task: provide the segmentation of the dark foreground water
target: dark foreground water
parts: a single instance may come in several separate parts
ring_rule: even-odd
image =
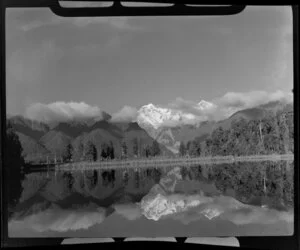
[[[293,209],[294,205],[293,196],[293,162],[282,161],[277,163],[273,162],[225,164],[175,168],[121,169],[110,170],[60,171],[38,171],[26,174],[22,183],[22,187],[17,204],[10,209],[9,230],[9,237],[158,237],[181,236],[242,236],[289,235],[293,234]]]

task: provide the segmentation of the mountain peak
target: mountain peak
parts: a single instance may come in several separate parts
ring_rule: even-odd
[[[205,101],[206,100],[202,100],[197,104],[198,105],[196,106],[202,110],[208,109],[213,107],[214,106],[215,106],[213,103]]]
[[[194,120],[195,120],[195,115],[193,114],[184,112],[180,110],[175,109],[165,108],[153,105],[152,103],[149,104],[141,107],[138,113],[137,121],[140,126],[145,129],[145,127],[152,127],[155,129],[157,129],[163,126],[167,126],[172,127],[180,125],[180,124],[189,123]]]
[[[156,108],[156,106],[152,103],[150,103],[141,107],[148,108]]]
[[[156,128],[157,128],[166,120],[170,118],[171,114],[171,110],[170,110],[163,108],[157,107],[151,103],[148,104],[143,106],[142,106],[138,112],[138,117],[137,119],[139,124],[149,124]]]

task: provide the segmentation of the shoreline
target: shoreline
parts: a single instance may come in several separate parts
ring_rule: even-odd
[[[96,169],[105,169],[128,168],[139,168],[162,167],[166,167],[187,166],[200,164],[204,165],[217,164],[227,163],[248,162],[271,161],[294,161],[294,154],[284,154],[282,155],[263,155],[241,156],[226,156],[204,157],[200,157],[190,158],[186,157],[174,158],[163,158],[141,159],[115,160],[106,161],[88,162],[83,162],[67,163],[63,164],[55,165],[55,170],[73,170]]]

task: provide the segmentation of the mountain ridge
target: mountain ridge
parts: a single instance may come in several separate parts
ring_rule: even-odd
[[[212,131],[221,126],[224,129],[229,129],[233,121],[241,119],[249,120],[262,119],[266,116],[274,114],[278,111],[283,110],[293,110],[293,104],[289,102],[283,101],[273,101],[268,103],[245,109],[237,111],[230,116],[222,120],[217,121],[211,120],[202,121],[196,124],[183,124],[175,126],[163,126],[156,128],[152,127],[148,124],[141,123],[140,126],[144,128],[149,134],[152,137],[160,143],[165,145],[174,152],[178,153],[179,147],[181,141],[185,143],[196,138],[200,138],[202,140],[212,133]]]
[[[33,148],[44,148],[51,151],[51,143],[46,143],[51,137],[56,138],[57,142],[75,141],[81,135],[94,141],[93,136],[95,136],[104,142],[113,141],[117,146],[117,155],[120,155],[121,147],[120,145],[123,140],[130,145],[132,143],[128,140],[132,140],[136,137],[141,140],[146,141],[148,145],[154,140],[158,142],[163,150],[174,153],[178,153],[180,142],[186,142],[197,138],[201,138],[198,140],[203,140],[212,133],[213,130],[221,126],[224,130],[230,128],[232,122],[243,118],[247,120],[260,119],[270,114],[275,113],[280,110],[293,110],[293,104],[280,101],[274,101],[247,109],[239,110],[227,118],[219,121],[206,120],[193,124],[179,124],[170,126],[167,124],[160,126],[153,125],[152,121],[149,123],[138,118],[136,122],[112,122],[110,114],[103,112],[106,116],[83,119],[74,119],[69,121],[57,122],[55,126],[33,120],[20,116],[12,116],[7,119],[19,134],[24,146],[32,145]],[[168,112],[166,116],[159,116],[155,106],[151,103],[143,106],[139,111],[139,115],[145,108],[151,111],[154,107],[155,118],[162,122],[173,114],[175,114],[174,120],[180,120],[180,113],[172,113],[166,108],[157,109]],[[197,104],[203,108],[213,106],[208,102],[202,101]],[[99,142],[95,144],[100,148]],[[43,138],[48,134],[47,139]],[[29,142],[24,142],[27,138]],[[29,148],[28,152],[33,152]]]
[[[140,146],[150,147],[155,140],[143,129],[135,122],[126,122],[115,124],[105,120],[99,120],[89,124],[85,123],[61,122],[52,128],[44,123],[38,122],[38,126],[31,126],[35,121],[29,122],[30,120],[23,117],[19,116],[15,118],[11,117],[8,121],[16,131],[22,146],[25,159],[28,161],[39,161],[44,155],[44,159],[53,157],[63,159],[63,155],[68,155],[68,144],[73,148],[83,143],[84,145],[89,141],[95,145],[98,157],[102,154],[102,147],[104,143],[106,146],[113,144],[115,157],[121,157],[122,153],[121,145],[124,140],[127,145],[129,156],[133,156],[133,140],[137,139]],[[164,154],[170,155],[174,154],[164,146],[159,144],[160,149]]]

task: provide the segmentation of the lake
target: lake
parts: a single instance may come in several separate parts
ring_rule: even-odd
[[[39,170],[26,173],[22,181],[16,205],[9,209],[9,237],[153,237],[188,236],[192,237],[209,236],[262,236],[289,235],[293,234],[294,213],[293,215],[294,203],[293,195],[294,161],[265,161],[263,162],[245,162],[175,167],[152,167],[140,169],[130,168],[78,170],[74,171],[58,170]]]

